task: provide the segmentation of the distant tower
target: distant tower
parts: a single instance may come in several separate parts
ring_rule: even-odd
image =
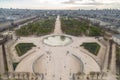
[[[0,35],[0,74],[2,74],[8,71],[8,67],[6,55],[5,47],[5,43],[7,40],[4,36]]]

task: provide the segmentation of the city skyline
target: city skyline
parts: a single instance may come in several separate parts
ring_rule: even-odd
[[[26,0],[0,0],[0,8],[13,8],[28,9],[120,9],[120,1],[118,0],[58,0],[60,1],[56,0],[30,0],[32,1]]]

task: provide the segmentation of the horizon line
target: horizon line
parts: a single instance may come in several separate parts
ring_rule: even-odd
[[[94,9],[39,9],[33,8],[35,9],[31,8],[0,8],[1,9],[21,9],[26,10],[24,9],[29,10],[120,10],[120,8],[108,8],[100,9],[98,8]]]

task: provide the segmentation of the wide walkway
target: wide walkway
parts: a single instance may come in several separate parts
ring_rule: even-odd
[[[62,34],[61,25],[60,18],[59,14],[56,19],[55,27],[54,32],[54,34]]]
[[[111,73],[115,75],[116,75],[116,44],[113,43],[112,48],[112,54],[111,63],[110,70],[111,68]]]
[[[53,47],[46,45],[42,42],[43,38],[26,37],[19,39],[16,44],[22,42],[26,42],[30,43],[31,42],[35,44],[36,46],[36,47],[32,49],[36,51],[35,52],[29,55],[20,62],[16,69],[17,72],[24,72],[22,71],[29,72],[33,72],[33,68],[35,72],[44,73],[46,75],[47,72],[48,76],[47,74],[46,78],[48,80],[53,78],[51,78],[53,75],[54,79],[58,80],[58,78],[62,78],[64,80],[68,80],[68,76],[70,75],[70,71],[72,75],[72,73],[76,73],[80,71],[81,71],[81,66],[85,66],[84,67],[83,71],[87,74],[91,71],[100,71],[100,68],[96,61],[90,56],[86,54],[83,52],[81,52],[79,47],[77,47],[83,43],[83,42],[94,41],[92,42],[97,41],[93,38],[81,38],[73,37],[71,36],[72,40],[73,38],[73,43],[69,45],[60,47]],[[83,61],[81,62],[77,59],[69,54],[75,54],[73,55],[79,56],[77,57]],[[38,59],[38,58],[43,55],[45,55],[40,59]],[[67,53],[69,53],[68,56]],[[36,61],[37,59],[37,63]],[[51,77],[48,77],[49,76]],[[54,77],[55,76],[57,77]]]
[[[45,80],[61,80],[59,79],[66,80],[70,80],[70,77],[71,79],[73,73],[76,73],[81,71],[81,65],[82,65],[80,61],[76,58],[70,54],[68,53],[67,55],[67,51],[59,48],[54,48],[56,49],[51,49],[49,50],[53,50],[45,54],[44,55],[44,56],[38,59],[34,65],[34,71],[38,73],[43,73],[45,78]]]

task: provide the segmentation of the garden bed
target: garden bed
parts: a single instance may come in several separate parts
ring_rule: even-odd
[[[92,54],[97,55],[100,49],[100,45],[96,43],[84,43],[80,46],[82,46],[91,53],[94,53]]]
[[[16,45],[15,48],[17,52],[18,56],[22,56],[23,55],[33,47],[34,47],[36,46],[32,43],[20,43]]]
[[[15,63],[13,63],[13,69],[15,70],[18,64],[17,62]]]

